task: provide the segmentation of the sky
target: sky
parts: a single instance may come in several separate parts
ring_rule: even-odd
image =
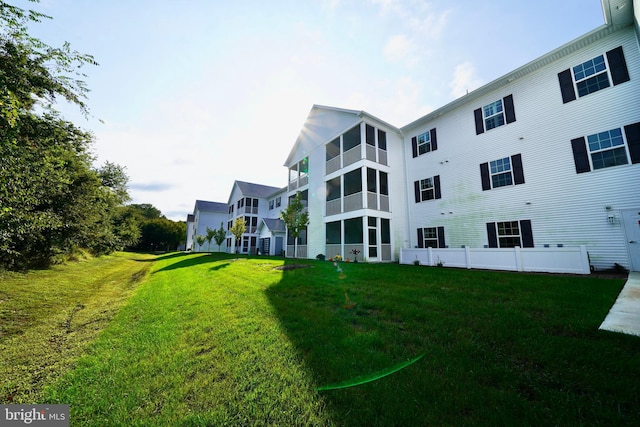
[[[75,106],[58,105],[65,118],[95,135],[96,167],[107,161],[126,167],[132,203],[150,203],[172,220],[186,220],[197,199],[227,203],[235,179],[282,188],[289,178],[284,163],[313,104],[365,111],[399,128],[473,90],[604,24],[601,0],[268,0],[41,0],[38,4],[20,0],[7,0],[10,4],[43,12],[53,18],[30,26],[31,33],[53,47],[69,42],[73,50],[94,56],[99,65],[82,68],[89,91],[87,102],[91,114],[85,118]]]

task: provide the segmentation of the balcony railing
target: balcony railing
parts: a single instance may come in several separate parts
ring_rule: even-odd
[[[344,212],[348,212],[364,208],[363,207],[362,192],[357,193],[353,194],[344,197]]]
[[[307,255],[307,245],[296,245],[298,246],[291,245],[287,245],[287,251],[286,253],[287,257],[294,257],[294,250],[297,249],[297,253],[295,255],[296,258],[308,258]]]
[[[380,198],[380,206],[379,210],[382,211],[386,212],[390,212],[390,205],[389,196],[387,195],[382,195],[381,193]]]
[[[376,162],[376,147],[368,144],[366,146],[366,159],[371,161]]]
[[[382,164],[383,165],[388,165],[388,158],[387,160],[388,154],[386,150],[384,150],[378,149],[378,163]]]
[[[357,146],[349,150],[344,153],[344,163],[343,167],[346,167],[362,159],[362,154],[360,145]]]
[[[336,171],[340,169],[341,167],[341,156],[339,155],[331,159],[326,162],[326,171],[325,175],[327,175]]]
[[[327,216],[334,215],[338,214],[342,212],[341,205],[341,199],[339,198],[334,200],[328,201],[326,203],[326,214]]]
[[[373,192],[367,192],[367,208],[377,210],[378,208],[377,197],[377,193]]]

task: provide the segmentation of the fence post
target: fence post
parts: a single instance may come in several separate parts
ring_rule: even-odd
[[[581,270],[583,274],[590,274],[590,267],[588,255],[586,247],[586,245],[580,245]]]
[[[522,260],[521,248],[517,246],[514,249],[515,255],[516,271],[521,272],[523,271]]]
[[[432,247],[428,247],[427,249],[428,255],[428,264],[429,266],[433,266],[434,264],[433,260],[433,256]]]
[[[471,258],[470,249],[468,245],[465,245],[465,260],[467,270],[472,268]]]

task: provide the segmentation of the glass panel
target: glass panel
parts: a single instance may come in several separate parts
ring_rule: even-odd
[[[341,198],[341,192],[340,177],[336,177],[326,183],[327,201],[335,200]]]
[[[372,192],[377,192],[377,184],[376,180],[377,176],[377,172],[376,170],[371,168],[367,168],[367,191]]]
[[[505,173],[497,174],[492,176],[492,188],[497,188],[499,187],[512,185],[512,176],[511,172],[507,172]]]
[[[375,129],[372,125],[366,124],[366,143],[369,145],[375,146]]]
[[[361,141],[361,136],[360,125],[359,125],[346,132],[343,136],[343,148],[344,152],[345,152],[360,145]]]
[[[345,244],[350,244],[363,243],[363,221],[361,217],[356,218],[344,220],[345,234]]]
[[[382,150],[387,150],[386,134],[387,133],[383,131],[378,129],[378,148]]]
[[[384,195],[388,195],[389,194],[388,189],[388,174],[385,172],[381,172],[379,173],[380,183],[380,194]]]
[[[610,86],[608,75],[605,73],[600,74],[585,80],[583,80],[577,83],[577,87],[579,96],[583,96],[600,90],[606,88]]]
[[[375,229],[369,229],[368,232],[369,245],[376,245],[377,243],[377,230]]]
[[[585,62],[577,66],[573,67],[574,76],[576,81],[584,79],[590,76],[603,71],[606,70],[606,66],[603,55],[601,55],[593,59]]]
[[[341,244],[341,221],[336,221],[332,222],[326,224],[326,244]]]
[[[344,185],[345,189],[344,194],[346,196],[360,192],[362,192],[362,178],[361,169],[357,169],[344,175]]]
[[[377,223],[377,218],[375,217],[369,217],[368,219],[368,223],[369,227],[376,227]]]
[[[381,224],[380,228],[381,232],[381,243],[384,244],[390,244],[390,220],[388,219],[381,218],[380,220]]]
[[[615,166],[621,165],[628,164],[627,154],[624,147],[618,148],[600,152],[592,153],[592,160],[594,169],[598,169]]]
[[[299,165],[300,167],[300,175],[302,176],[306,176],[308,173],[308,157],[301,160],[301,161]]]
[[[340,138],[337,138],[332,141],[326,145],[326,160],[328,161],[340,155]]]

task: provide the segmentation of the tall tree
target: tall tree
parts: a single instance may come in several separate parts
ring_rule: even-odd
[[[218,250],[220,253],[221,249],[221,244],[225,241],[226,237],[226,231],[224,230],[223,223],[221,223],[221,225],[219,229],[215,231],[214,238],[215,241],[218,246]]]
[[[0,0],[0,268],[18,268],[47,264],[60,255],[64,256],[77,248],[87,248],[97,254],[105,253],[122,247],[125,243],[135,240],[136,234],[126,216],[122,216],[121,204],[129,198],[126,189],[127,177],[119,166],[109,163],[97,170],[93,168],[89,149],[93,141],[93,136],[64,120],[54,108],[56,100],[62,98],[77,106],[86,114],[88,110],[85,100],[88,90],[83,80],[82,68],[86,65],[97,65],[92,56],[73,51],[67,42],[60,48],[52,47],[29,35],[27,29],[28,24],[50,18],[37,12],[24,10]],[[124,224],[123,232],[117,227]]]
[[[236,253],[238,253],[238,247],[241,241],[243,235],[246,231],[246,222],[243,217],[238,217],[234,222],[230,230],[231,233],[235,238]]]
[[[208,243],[208,251],[211,252],[210,248],[211,242],[215,236],[216,232],[216,230],[206,227],[206,237],[205,235],[206,240]]]
[[[280,215],[285,224],[289,234],[294,240],[294,258],[297,258],[297,241],[301,232],[309,225],[309,215],[304,206],[301,199],[301,193],[298,191],[293,199],[292,198],[285,210],[281,211]]]

